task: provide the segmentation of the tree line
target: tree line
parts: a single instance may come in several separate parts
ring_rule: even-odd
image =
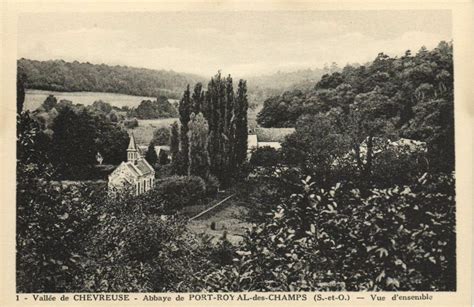
[[[135,117],[141,119],[154,119],[176,117],[177,115],[177,111],[175,107],[169,102],[168,98],[164,96],[160,96],[155,100],[145,100],[141,101],[138,107],[130,109],[126,112],[128,117]]]
[[[204,79],[197,75],[180,73],[162,70],[155,70],[122,66],[111,66],[103,64],[98,65],[89,63],[70,62],[66,62],[62,60],[46,61],[31,60],[23,58],[17,61],[18,70],[24,77],[25,88],[32,89],[71,92],[81,91],[117,93],[140,96],[155,97],[165,96],[171,98],[179,98],[182,89],[188,84],[204,81]]]

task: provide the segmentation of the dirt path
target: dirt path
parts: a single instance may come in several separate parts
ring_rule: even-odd
[[[216,211],[221,208],[216,208],[219,206],[223,206],[227,204],[228,200],[232,198],[236,194],[232,194],[221,200],[207,209],[190,218],[189,221],[191,221],[199,218],[209,213],[211,213],[211,211]]]

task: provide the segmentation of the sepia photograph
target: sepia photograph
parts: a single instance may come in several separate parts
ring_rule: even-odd
[[[16,282],[16,293],[126,293],[398,291],[454,292],[458,291],[456,199],[455,118],[453,53],[459,41],[454,41],[452,10],[442,9],[330,10],[190,10],[110,12],[66,11],[23,12],[16,17]]]

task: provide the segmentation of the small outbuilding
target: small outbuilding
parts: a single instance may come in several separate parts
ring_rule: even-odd
[[[247,141],[248,145],[248,151],[247,149],[248,156],[249,160],[253,151],[260,147],[271,147],[276,149],[280,149],[283,142],[287,136],[295,132],[295,128],[259,128],[261,127],[249,130],[248,139]]]

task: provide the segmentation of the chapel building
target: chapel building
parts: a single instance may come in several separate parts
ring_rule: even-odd
[[[153,188],[155,183],[155,170],[142,156],[140,150],[135,141],[133,133],[130,138],[130,142],[127,151],[127,162],[123,162],[108,176],[108,187],[109,193],[117,193],[124,192],[124,190],[129,189],[136,195],[139,195]]]

